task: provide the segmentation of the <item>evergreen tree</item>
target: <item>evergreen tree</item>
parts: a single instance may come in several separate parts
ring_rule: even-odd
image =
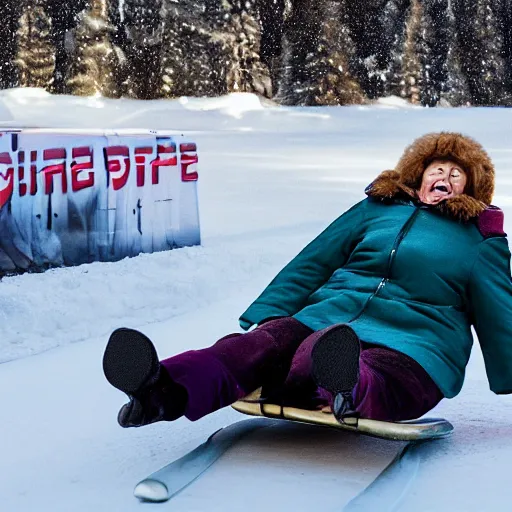
[[[313,83],[309,75],[311,67],[307,65],[312,55],[314,55],[320,43],[321,18],[325,1],[309,2],[309,0],[292,0],[291,7],[285,21],[284,30],[284,39],[282,73],[276,99],[286,105],[314,105],[314,91],[310,90],[307,84]]]
[[[496,9],[499,31],[502,42],[501,49],[501,57],[504,63],[504,83],[505,95],[509,98],[512,94],[512,0],[496,0]]]
[[[127,47],[127,37],[124,24],[121,18],[121,4],[120,0],[106,0],[107,6],[107,15],[109,22],[113,29],[110,38],[113,44],[124,52]]]
[[[473,99],[476,105],[475,97],[478,97],[482,104],[491,105],[507,104],[510,99],[505,96],[505,64],[502,57],[503,37],[499,30],[496,3],[494,0],[477,0],[476,4],[476,16],[474,20],[474,34],[480,48],[479,57],[481,57],[481,64],[479,77],[476,72],[469,84],[473,86]]]
[[[424,0],[424,13],[422,29],[423,46],[425,50],[420,56],[420,60],[422,67],[422,72],[421,103],[425,106],[435,106],[439,102],[442,92],[445,88],[448,77],[447,72],[446,63],[448,56],[451,29],[452,25],[449,16],[449,0]]]
[[[260,50],[261,61],[266,65],[269,70],[272,83],[272,89],[277,92],[280,72],[285,12],[286,0],[258,0],[257,5],[261,22],[261,52]]]
[[[441,93],[445,90],[448,77],[446,64],[448,55],[449,37],[451,27],[448,15],[448,0],[412,0],[407,14],[405,38],[401,60],[402,66],[400,74],[401,96],[413,103],[425,106],[436,106],[441,98]]]
[[[387,59],[383,57],[383,61],[387,60],[387,64],[383,73],[383,95],[387,96],[391,95],[400,96],[401,92],[401,78],[403,62],[403,52],[406,34],[406,17],[411,0],[389,0],[385,6],[382,13],[382,19],[383,33],[382,37],[383,53],[387,55]]]
[[[162,0],[125,0],[123,10],[127,44],[126,48],[127,68],[129,72],[126,82],[126,94],[141,99],[152,99],[160,96],[160,81],[161,59],[163,35]]]
[[[385,21],[382,15],[388,0],[366,0],[363,8],[360,0],[339,0],[342,6],[342,24],[348,28],[350,37],[354,44],[354,51],[350,61],[350,68],[361,86],[365,94],[370,98],[377,98],[384,95],[386,88],[386,72],[390,59],[390,52],[389,41],[382,37],[386,33],[385,26]]]
[[[458,54],[457,47],[451,46],[449,50],[446,63],[447,73],[447,78],[444,89],[441,93],[440,98],[440,106],[451,106],[455,107],[462,106],[468,106],[470,103],[470,97],[468,85],[465,75],[462,71]]]
[[[81,13],[77,29],[75,31],[75,49],[73,61],[67,82],[68,91],[72,94],[85,96],[96,95],[115,97],[120,95],[117,87],[115,75],[119,64],[119,54],[115,50],[110,38],[115,29],[109,22],[108,15],[108,5],[106,0],[93,0],[90,9]]]
[[[230,16],[226,19],[225,30],[229,34],[227,47],[225,49],[230,57],[231,65],[227,73],[227,82],[228,91],[241,92],[253,92],[268,97],[272,97],[272,86],[268,68],[261,60],[260,54],[261,50],[261,29],[258,11],[255,0],[231,0]]]
[[[72,2],[59,0],[43,0],[45,9],[52,21],[51,39],[55,50],[55,63],[53,91],[57,93],[62,93],[66,92],[66,78],[72,58],[73,48],[72,31],[77,25],[79,13],[86,9],[90,4],[90,0],[73,0]]]
[[[207,23],[203,4],[199,2],[192,2],[167,3],[163,11],[164,23],[164,32],[162,62],[162,86],[161,97],[194,96],[215,96],[224,94],[228,91],[225,73],[225,63],[222,58],[223,51],[221,42],[212,37],[212,29]],[[209,15],[217,13],[210,11]],[[211,4],[210,8],[216,7]],[[216,20],[214,16],[212,23]]]
[[[281,82],[278,98],[283,104],[298,105],[337,105],[363,103],[365,98],[358,83],[350,73],[348,65],[351,45],[347,29],[341,25],[341,5],[337,2],[326,0],[308,6],[309,12],[304,9],[304,2],[293,2],[291,16],[287,21],[284,74]],[[310,29],[307,33],[302,25],[305,17],[310,24]]]
[[[18,72],[18,85],[22,87],[38,87],[50,90],[54,81],[55,59],[55,49],[51,40],[51,20],[47,14],[40,0],[28,0],[23,7],[23,12],[20,18],[17,34],[17,52],[15,62]]]
[[[456,1],[454,7],[454,13],[457,20],[457,29],[461,50],[460,55],[462,70],[466,76],[472,104],[477,105],[501,105],[510,103],[510,98],[506,90],[507,77],[505,63],[503,57],[504,47],[503,36],[499,29],[498,16],[499,12],[497,0],[476,0],[472,2]]]
[[[314,105],[341,105],[365,103],[366,100],[359,84],[349,72],[349,52],[352,47],[347,31],[341,24],[340,7],[337,2],[327,2],[324,17],[325,21],[322,25],[319,43],[316,53],[310,56],[306,65],[309,69],[310,82],[305,85],[314,94]]]
[[[401,96],[414,104],[419,104],[421,96],[422,68],[419,53],[425,50],[421,37],[423,10],[419,0],[412,0],[406,24],[406,36],[404,46],[401,75]]]
[[[213,1],[203,2],[188,0],[184,2],[168,2],[164,10],[165,27],[164,34],[164,47],[162,63],[163,75],[163,96],[172,97],[181,95],[214,96],[231,92],[253,92],[266,96],[271,95],[271,85],[268,70],[260,58],[260,29],[257,12],[254,4],[248,1],[244,2]]]
[[[16,70],[14,62],[16,51],[16,34],[20,9],[18,0],[2,0],[0,7],[0,18],[2,21],[0,24],[0,89],[13,87],[16,82]]]
[[[461,48],[457,31],[455,19],[450,3],[447,10],[447,24],[450,35],[448,44],[449,48],[446,60],[443,66],[446,79],[440,95],[440,104],[443,106],[467,106],[470,101],[470,97],[468,85],[465,75],[462,70],[460,54]]]
[[[222,91],[220,94],[225,94],[236,90],[235,83],[233,83],[233,70],[239,64],[236,49],[236,35],[233,34],[232,27],[233,6],[230,0],[206,0],[205,9],[205,16],[208,21],[210,33],[209,60],[212,70],[210,76],[213,88]]]
[[[109,34],[109,38],[116,55],[117,65],[114,72],[116,95],[123,95],[130,90],[130,74],[129,63],[126,57],[129,45],[126,31],[124,21],[121,17],[121,8],[125,0],[106,0],[107,4],[107,18],[112,29]]]

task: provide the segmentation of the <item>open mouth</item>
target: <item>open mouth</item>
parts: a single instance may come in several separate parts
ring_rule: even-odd
[[[447,194],[449,193],[448,187],[447,187],[443,185],[436,185],[432,187],[432,191],[438,191]]]

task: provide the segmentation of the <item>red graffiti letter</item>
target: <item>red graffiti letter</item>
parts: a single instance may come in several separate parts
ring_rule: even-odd
[[[54,192],[53,184],[55,175],[60,174],[62,182],[62,193],[67,194],[67,186],[66,163],[65,164],[66,156],[66,150],[62,148],[63,149],[49,149],[43,151],[43,158],[45,161],[52,160],[64,160],[63,162],[45,167],[41,171],[44,177],[45,189],[45,194],[50,194]]]
[[[12,160],[10,154],[6,152],[0,154],[0,208],[2,208],[10,199],[12,195],[14,186],[14,169],[12,166]]]
[[[94,169],[93,158],[93,150],[89,147],[72,148],[72,158],[84,158],[87,160],[79,163],[73,162],[71,166],[71,174],[72,188],[73,192],[94,186],[94,172],[90,170]],[[85,177],[79,178],[80,172],[88,170]]]
[[[26,196],[28,185],[22,181],[25,179],[25,151],[18,151],[18,173],[19,191],[20,197]],[[30,182],[30,195],[36,195],[37,191],[37,151],[30,151],[30,176],[29,178]]]
[[[31,158],[30,173],[30,195],[36,195],[37,191],[37,151],[31,151],[31,155],[30,160]]]
[[[127,146],[114,146],[110,147],[107,147],[105,153],[106,166],[111,180],[113,190],[119,190],[126,185],[130,171],[130,165],[129,150]]]
[[[153,148],[148,147],[135,148],[135,158],[137,173],[137,187],[142,187],[145,183],[145,172],[147,160],[147,155],[151,155],[153,152]]]
[[[151,162],[152,176],[152,184],[159,184],[159,168],[169,166],[177,166],[176,144],[166,140],[157,140],[157,158]]]
[[[22,198],[27,192],[27,184],[23,182],[24,178],[24,174],[25,166],[24,168],[25,156],[25,151],[19,151],[18,156],[18,180],[19,194]]]
[[[198,174],[196,170],[190,172],[188,168],[198,163],[197,148],[196,144],[192,143],[184,143],[180,144],[181,162],[181,169],[182,181],[187,182],[194,181],[198,181]]]

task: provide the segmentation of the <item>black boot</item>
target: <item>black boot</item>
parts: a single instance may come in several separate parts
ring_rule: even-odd
[[[118,422],[123,427],[136,427],[150,424],[159,421],[172,421],[180,417],[184,414],[187,401],[187,393],[184,387],[173,381],[166,370],[160,364],[156,350],[151,341],[145,335],[135,330],[123,328],[114,331],[110,337],[103,358],[103,371],[110,384],[127,394],[130,401],[121,408],[118,415]]]
[[[361,347],[359,338],[352,328],[347,325],[338,325],[325,333],[316,343],[312,351],[312,374],[316,384],[332,393],[334,399],[333,412],[336,418],[341,422],[345,416],[355,416],[352,394],[353,390],[359,379],[359,360]]]

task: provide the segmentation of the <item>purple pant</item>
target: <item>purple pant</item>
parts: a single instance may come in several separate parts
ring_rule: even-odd
[[[221,408],[230,405],[261,386],[268,389],[280,388],[279,395],[283,404],[313,409],[332,404],[332,395],[326,390],[315,385],[311,376],[311,351],[317,340],[326,330],[315,332],[296,320],[288,317],[269,321],[248,333],[228,335],[206,349],[185,352],[161,362],[174,381],[184,386],[188,394],[188,401],[184,416],[193,421]],[[362,343],[359,380],[353,392],[354,404],[361,417],[386,421],[397,421],[418,418],[433,408],[444,396],[423,368],[410,357],[390,349]]]

